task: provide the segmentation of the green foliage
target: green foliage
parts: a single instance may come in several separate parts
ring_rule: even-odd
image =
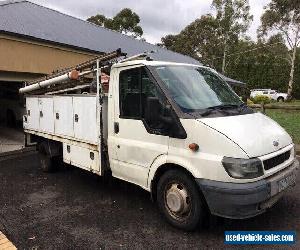
[[[97,14],[97,15],[89,17],[87,20],[88,21],[93,23],[99,26],[104,27],[104,24],[106,20],[106,17],[103,15]]]
[[[259,31],[261,37],[269,33],[279,32],[285,40],[285,41],[289,48],[288,52],[283,55],[286,61],[289,63],[290,67],[288,90],[288,94],[291,95],[293,91],[293,87],[295,71],[295,65],[297,52],[297,48],[300,43],[300,0],[272,0],[266,7],[261,19],[262,24]]]
[[[263,88],[269,88],[277,90],[281,92],[286,92],[289,76],[289,69],[290,67],[288,62],[282,58],[282,55],[288,51],[287,47],[279,41],[281,40],[280,36],[273,36],[267,41],[263,41],[261,40],[257,42],[247,41],[241,41],[237,44],[235,53],[228,57],[227,75],[232,78],[240,80],[247,83],[248,89]],[[295,84],[294,92],[294,96],[299,98],[300,92],[299,85]],[[296,77],[295,82],[300,81],[300,75],[295,73]]]
[[[277,122],[290,134],[293,139],[294,143],[299,144],[300,144],[300,121],[299,123],[300,117],[300,112],[298,111],[277,110],[266,109],[266,114]]]
[[[216,12],[216,19],[218,23],[220,33],[222,36],[224,43],[226,38],[231,40],[237,37],[246,32],[248,28],[250,23],[253,19],[253,15],[250,15],[250,8],[248,0],[212,0],[212,6]]]
[[[203,63],[212,65],[213,61],[213,58],[222,55],[222,49],[218,46],[219,40],[220,35],[218,31],[218,25],[216,20],[213,16],[209,15],[204,15],[197,19],[189,25],[177,35],[168,35],[162,38],[162,44],[167,48],[172,50],[192,57],[203,62]]]
[[[122,33],[133,36],[134,37],[141,37],[143,34],[143,29],[139,25],[140,21],[140,17],[134,12],[131,9],[127,8],[122,9],[117,15],[112,18],[108,18],[103,15],[99,14],[98,14],[87,19],[87,21],[89,21],[96,24],[97,25],[121,32]]]
[[[291,39],[291,33],[295,33],[299,27],[300,23],[300,1],[290,0],[272,0],[267,6],[265,11],[261,18],[262,25],[261,26],[260,31],[263,33],[270,31],[274,29],[281,32],[285,36],[287,40]]]
[[[162,46],[172,50],[192,57],[198,60],[204,64],[212,67],[221,73],[223,65],[225,67],[227,76],[241,81],[247,83],[247,89],[262,88],[270,88],[286,93],[290,78],[291,66],[291,51],[286,40],[286,35],[281,32],[274,33],[268,38],[264,37],[260,37],[257,42],[251,41],[251,39],[243,36],[243,32],[247,27],[251,17],[245,19],[241,18],[238,25],[242,25],[239,35],[232,35],[235,33],[230,33],[231,37],[226,49],[224,50],[224,36],[222,31],[229,26],[225,23],[232,23],[225,12],[232,13],[232,8],[223,7],[228,3],[230,4],[234,1],[220,1],[212,1],[215,4],[216,16],[210,14],[204,15],[197,19],[186,27],[178,35],[168,35],[162,38]],[[293,97],[300,99],[300,50],[298,48],[295,59],[295,65],[293,92]],[[241,1],[246,13],[249,8],[247,1]],[[225,66],[223,64],[224,51],[226,52]],[[250,91],[242,91],[247,93],[249,97]],[[224,28],[220,28],[221,23]]]
[[[271,99],[267,96],[262,95],[258,95],[253,98],[251,98],[251,101],[255,104],[267,104],[271,102]]]
[[[240,37],[246,32],[254,16],[250,15],[250,8],[248,0],[212,0],[212,6],[216,12],[216,20],[218,24],[218,28],[220,36],[219,38],[220,46],[222,46],[222,52],[223,56],[222,63],[222,72],[224,75],[225,71],[227,62],[227,54],[230,50],[237,42]]]
[[[247,105],[251,105],[255,103],[251,100],[249,99],[248,99],[247,100]]]
[[[249,13],[250,8],[247,0],[214,0],[212,5],[216,13],[214,17],[212,14],[203,15],[185,28],[177,35],[168,35],[162,38],[162,45],[169,49],[192,57],[204,63],[217,68],[221,68],[226,66],[226,60],[216,60],[216,58],[224,58],[224,54],[233,52],[236,45],[239,39],[247,29],[253,17]]]

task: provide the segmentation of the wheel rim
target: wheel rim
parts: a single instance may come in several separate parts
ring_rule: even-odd
[[[168,185],[167,185],[164,193],[165,199],[165,206],[168,212],[171,216],[177,220],[185,220],[189,215],[191,211],[191,198],[186,187],[183,184],[175,182],[173,182]]]

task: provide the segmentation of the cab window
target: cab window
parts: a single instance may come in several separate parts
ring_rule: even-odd
[[[156,84],[152,79],[147,71],[145,67],[123,70],[120,74],[119,88],[120,90],[120,118],[129,119],[142,119],[145,125],[149,129],[163,129],[164,125],[161,123],[160,119],[155,118],[163,114],[164,99],[162,94],[160,90]],[[161,108],[159,114],[154,114],[148,115],[151,113],[151,109],[149,99],[159,99],[159,105]]]
[[[131,69],[123,71],[120,74],[120,117],[127,118],[139,118],[141,117],[140,94],[140,68],[133,68],[135,69]]]

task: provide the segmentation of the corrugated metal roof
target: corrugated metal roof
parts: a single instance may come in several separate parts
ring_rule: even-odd
[[[0,2],[0,6],[5,5],[16,3],[21,2],[27,1],[25,0],[7,0],[3,1],[1,0]]]
[[[94,24],[88,22],[59,12],[36,4],[25,0],[16,0],[14,1],[6,1],[0,2],[0,32],[6,32],[34,38],[66,45],[98,52],[109,52],[120,48],[129,55],[134,55],[148,51],[158,51],[151,56],[155,59],[167,61],[200,64],[199,62],[190,57],[147,43],[108,29],[100,27]]]

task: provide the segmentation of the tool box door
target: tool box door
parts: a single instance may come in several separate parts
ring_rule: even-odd
[[[54,99],[54,109],[55,129],[55,134],[63,136],[74,137],[74,133],[73,114],[73,97],[71,96],[56,96]]]
[[[82,140],[86,142],[91,143],[96,145],[98,142],[98,138],[97,134],[98,130],[97,125],[97,119],[96,96],[73,96],[73,109],[74,115],[73,119],[74,123],[74,134],[76,139]]]
[[[40,131],[51,134],[55,133],[54,132],[54,120],[53,101],[53,97],[40,97],[39,100],[39,109],[40,115],[39,113],[40,125]]]
[[[36,97],[27,97],[26,100],[26,122],[24,122],[24,127],[25,129],[34,130],[39,130],[39,109],[38,98]]]

